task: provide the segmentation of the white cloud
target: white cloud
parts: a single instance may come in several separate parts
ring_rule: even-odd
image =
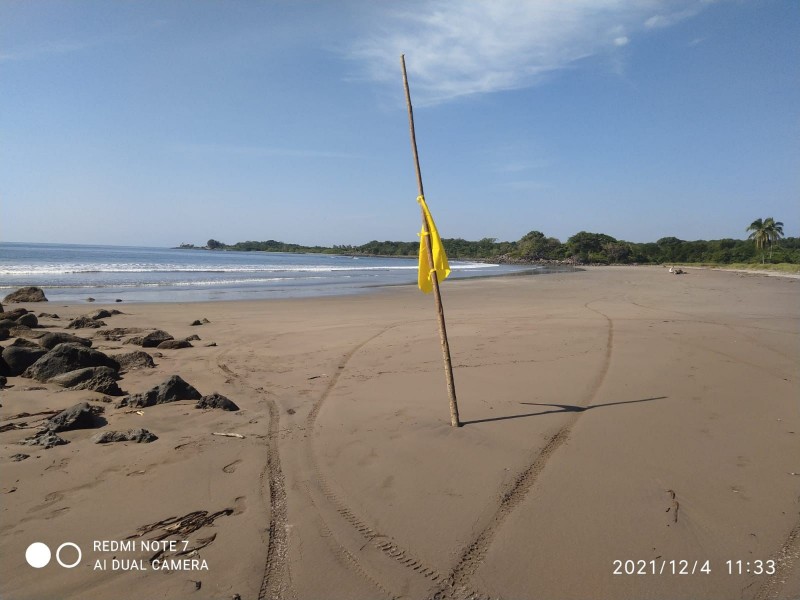
[[[441,0],[433,2],[403,4],[403,10],[381,15],[380,24],[374,24],[371,35],[356,41],[350,56],[362,62],[369,78],[377,81],[396,82],[399,75],[399,55],[405,53],[415,104],[432,104],[467,95],[528,87],[536,84],[552,72],[570,67],[581,59],[627,45],[631,33],[671,25],[698,13],[708,4],[707,0],[573,0],[566,2],[547,0]]]

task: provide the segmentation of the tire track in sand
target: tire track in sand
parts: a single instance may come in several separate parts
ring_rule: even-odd
[[[262,494],[266,487],[269,493],[270,514],[268,528],[267,555],[257,600],[284,600],[295,596],[288,571],[287,506],[284,476],[281,467],[278,445],[279,413],[276,403],[261,389],[255,388],[245,383],[241,376],[222,362],[223,354],[217,356],[217,366],[223,373],[236,380],[239,385],[247,388],[266,400],[269,413],[269,422],[267,440],[267,463],[260,476],[261,483],[260,488]],[[265,486],[264,480],[265,476],[267,481]]]
[[[316,479],[316,484],[322,494],[339,516],[348,524],[373,548],[431,584],[436,584],[442,581],[442,575],[435,569],[427,565],[410,551],[402,547],[389,536],[375,530],[357,515],[352,508],[335,494],[321,470],[313,446],[313,432],[316,420],[323,405],[334,389],[349,362],[356,353],[372,341],[400,324],[396,323],[385,328],[361,342],[344,355],[325,389],[310,411],[306,419],[307,443],[307,455]],[[388,596],[395,597],[384,585],[368,575],[355,556],[336,541],[344,555],[351,564],[352,568]],[[326,531],[330,531],[318,507],[318,514]],[[316,507],[310,491],[307,486],[309,498]]]
[[[459,560],[443,583],[431,597],[435,600],[462,598],[473,600],[488,600],[489,596],[478,594],[470,589],[470,581],[483,563],[494,538],[508,516],[520,505],[536,482],[551,456],[568,440],[572,428],[583,413],[581,410],[570,417],[567,423],[558,430],[536,454],[531,462],[517,477],[502,495],[499,505],[487,526],[482,529],[462,552]],[[584,406],[590,406],[596,398],[609,370],[614,338],[614,327],[612,319],[602,312],[591,307],[592,302],[587,302],[583,307],[605,318],[608,326],[607,336],[602,366],[590,388],[590,395]]]

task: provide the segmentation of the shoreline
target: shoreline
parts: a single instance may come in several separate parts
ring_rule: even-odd
[[[78,334],[110,357],[138,349],[153,355],[155,367],[127,370],[118,383],[127,393],[143,393],[177,374],[204,395],[217,391],[238,405],[239,410],[197,409],[192,399],[136,408],[103,401],[103,394],[10,376],[0,407],[3,510],[0,514],[0,567],[4,596],[18,600],[103,600],[113,597],[257,597],[262,589],[277,597],[365,600],[385,596],[429,597],[440,591],[458,597],[458,587],[485,597],[574,599],[583,597],[723,600],[735,596],[750,600],[800,594],[800,549],[789,533],[800,525],[796,456],[800,451],[796,364],[800,358],[800,287],[791,278],[729,277],[707,269],[676,278],[661,267],[630,269],[595,267],[538,278],[510,276],[463,280],[443,292],[462,428],[451,428],[433,301],[411,284],[353,296],[187,303],[38,303],[7,306],[59,313],[59,320],[43,317],[44,331]],[[147,539],[161,534],[197,549],[195,555],[158,558],[206,560],[208,569],[168,574],[148,568],[151,552],[94,550],[94,540]],[[48,449],[20,445],[51,412],[85,401],[104,412],[92,427],[57,433],[70,443]],[[614,560],[710,560],[711,573],[690,577],[615,577]],[[79,568],[29,568],[24,549],[35,540],[54,548],[69,541],[84,550]],[[182,349],[141,348],[127,343],[136,329],[161,329],[180,340],[196,333],[201,339]],[[66,329],[69,319],[99,308],[118,308],[101,330],[129,331],[114,341],[90,329]],[[95,433],[145,428],[159,438],[149,443],[93,443]],[[775,575],[727,574],[726,560],[776,560]],[[95,561],[138,560],[148,570],[94,570]],[[169,530],[172,517],[197,524]]]

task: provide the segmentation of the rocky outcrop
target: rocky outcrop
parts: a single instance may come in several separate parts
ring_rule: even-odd
[[[185,340],[177,340],[173,339],[164,341],[157,345],[157,349],[176,349],[189,348],[193,347],[189,341]]]
[[[48,349],[52,349],[57,345],[61,343],[77,343],[87,347],[92,347],[92,341],[86,338],[81,337],[66,333],[54,332],[48,332],[38,339],[38,343],[42,346]]]
[[[15,322],[22,316],[30,312],[23,308],[17,308],[19,309],[14,309],[0,313],[0,321],[3,321],[7,320]]]
[[[184,400],[199,400],[203,396],[195,388],[186,382],[179,376],[174,375],[161,384],[145,392],[132,395],[122,399],[118,405],[118,407],[128,406],[134,408],[142,408],[160,404]]]
[[[3,302],[11,304],[11,303],[32,302],[44,302],[48,301],[42,289],[37,287],[25,287],[17,290],[6,296],[3,300]]]
[[[122,314],[121,311],[115,310],[98,309],[84,316],[93,320],[98,320],[111,317],[115,315]]]
[[[119,371],[119,363],[103,353],[76,343],[60,343],[40,358],[25,371],[24,376],[45,382],[59,375],[82,368],[104,366],[109,367],[115,371]]]
[[[156,330],[144,336],[143,336],[141,345],[144,347],[158,347],[162,343],[169,340],[174,340],[173,336],[166,332],[161,330]]]
[[[116,370],[103,366],[98,367],[89,367],[72,371],[56,376],[49,380],[49,383],[54,383],[63,387],[79,390],[89,390],[112,396],[122,396],[124,393],[119,387],[117,383],[119,376]]]
[[[22,325],[30,328],[34,328],[38,326],[38,319],[35,314],[29,312],[25,314],[20,316],[16,321],[18,325]]]
[[[149,443],[158,439],[156,435],[145,429],[137,428],[139,429],[130,429],[126,431],[107,431],[96,434],[92,436],[91,441],[98,444],[131,441],[138,443]]]
[[[102,329],[96,332],[94,336],[110,341],[120,341],[124,336],[132,334],[142,333],[144,330],[140,328],[113,328],[111,329]],[[138,345],[141,345],[141,338],[139,338]]]
[[[2,354],[2,359],[7,367],[7,375],[14,376],[19,376],[46,354],[48,351],[40,347],[30,347],[19,345],[13,345],[3,349]]]
[[[46,430],[53,432],[57,432],[80,429],[89,429],[98,427],[104,424],[97,416],[103,412],[102,407],[91,406],[86,401],[75,405],[57,414],[46,421],[44,426]]]
[[[120,371],[125,372],[138,369],[149,368],[154,368],[155,366],[152,358],[148,353],[141,351],[134,351],[131,352],[115,355],[114,358],[120,364]]]
[[[216,392],[202,397],[195,407],[199,409],[214,408],[230,411],[237,411],[241,409],[232,401],[226,397]]]
[[[99,328],[107,325],[104,322],[100,320],[95,320],[86,316],[81,316],[74,319],[65,327],[69,329],[90,328]]]
[[[58,445],[68,444],[69,442],[51,431],[45,429],[39,432],[32,437],[26,438],[19,442],[21,445],[36,446],[41,446],[45,449],[49,449]]]

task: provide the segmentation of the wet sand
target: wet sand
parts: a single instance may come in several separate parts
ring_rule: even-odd
[[[45,450],[18,445],[34,428],[1,432],[0,585],[2,599],[221,598],[497,598],[763,599],[800,597],[800,384],[800,280],[700,270],[676,277],[659,267],[618,267],[550,275],[446,282],[443,292],[463,428],[451,428],[432,298],[411,287],[392,287],[361,296],[277,301],[109,306],[125,312],[105,320],[109,327],[160,328],[178,338],[199,334],[193,348],[157,351],[156,368],[126,372],[119,386],[131,393],[143,392],[176,373],[204,394],[218,391],[237,403],[241,411],[199,410],[188,400],[133,410],[102,401],[102,395],[14,377],[0,394],[0,423],[37,425],[38,416],[8,419],[14,415],[66,408],[83,400],[104,408],[105,426],[59,433],[71,443]],[[163,558],[206,560],[208,570],[154,571],[148,551],[94,551],[94,541],[161,538],[178,542]],[[25,564],[25,548],[37,540],[53,548],[70,541],[82,548],[81,562],[71,570],[54,563],[37,570]],[[69,319],[102,307],[52,303],[21,306],[61,316],[40,321],[50,331],[62,331]],[[144,427],[159,437],[152,443],[93,444],[89,438],[99,431]],[[110,355],[139,348],[95,337],[96,330],[69,331],[93,339],[94,347]],[[148,570],[112,570],[112,557]],[[211,322],[196,328],[189,323],[204,317]],[[31,457],[17,462],[10,457],[22,451]],[[623,574],[630,567],[648,574]],[[64,562],[77,557],[66,548]]]

